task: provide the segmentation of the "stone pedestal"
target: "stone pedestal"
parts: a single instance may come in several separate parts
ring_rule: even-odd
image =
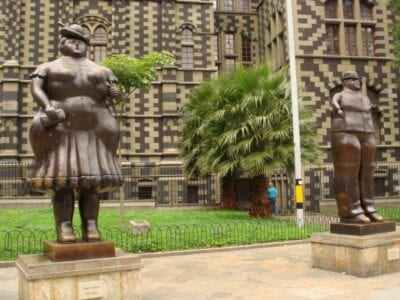
[[[139,256],[130,254],[119,253],[117,252],[115,257],[57,262],[52,262],[44,255],[19,255],[16,265],[19,275],[19,299],[24,300],[38,300],[47,299],[51,300],[68,299],[140,299],[140,270],[142,266]]]
[[[352,235],[329,233],[330,232],[313,234],[311,238],[312,254],[312,267],[319,268],[331,271],[344,273],[361,277],[368,277],[400,271],[400,232],[396,231],[391,232],[359,236]]]

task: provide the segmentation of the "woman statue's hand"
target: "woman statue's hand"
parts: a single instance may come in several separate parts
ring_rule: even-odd
[[[116,98],[119,96],[119,92],[117,88],[114,84],[110,84],[109,82],[105,82],[106,87],[107,85],[108,90],[108,94],[110,97],[115,99]]]
[[[54,107],[50,105],[49,105],[45,107],[45,111],[44,111],[46,115],[47,115],[49,119],[55,121],[53,120],[57,120],[57,115],[56,111]]]

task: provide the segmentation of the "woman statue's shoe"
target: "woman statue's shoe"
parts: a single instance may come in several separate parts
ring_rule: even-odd
[[[87,242],[93,242],[100,241],[100,234],[97,227],[97,222],[94,220],[89,220],[85,222],[83,222],[84,224],[82,234],[83,232],[83,238],[86,239]]]
[[[373,222],[383,222],[384,220],[382,216],[381,216],[376,212],[368,214],[367,213],[368,218]]]
[[[72,223],[68,221],[69,222],[63,222],[57,229],[57,238],[58,242],[63,243],[74,243],[76,242],[76,238],[74,234],[74,229],[73,231]]]

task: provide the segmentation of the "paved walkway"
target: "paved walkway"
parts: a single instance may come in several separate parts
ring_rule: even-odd
[[[213,252],[208,252],[197,254],[142,258],[144,266],[141,272],[142,280],[142,300],[177,300],[184,299],[193,300],[214,299],[223,300],[242,299],[246,300],[269,299],[277,299],[281,300],[292,299],[350,299],[355,300],[359,299],[388,300],[400,299],[400,273],[388,274],[365,279],[338,273],[311,268],[310,243],[304,243],[273,247],[269,247]],[[15,268],[0,268],[0,299],[8,300],[17,299],[17,273]]]

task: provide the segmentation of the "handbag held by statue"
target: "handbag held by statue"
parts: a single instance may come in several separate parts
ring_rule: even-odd
[[[40,117],[40,121],[43,127],[50,127],[60,122],[64,121],[66,117],[65,113],[63,109],[57,109],[55,110],[56,114],[56,119],[53,120],[48,117],[45,113]]]

